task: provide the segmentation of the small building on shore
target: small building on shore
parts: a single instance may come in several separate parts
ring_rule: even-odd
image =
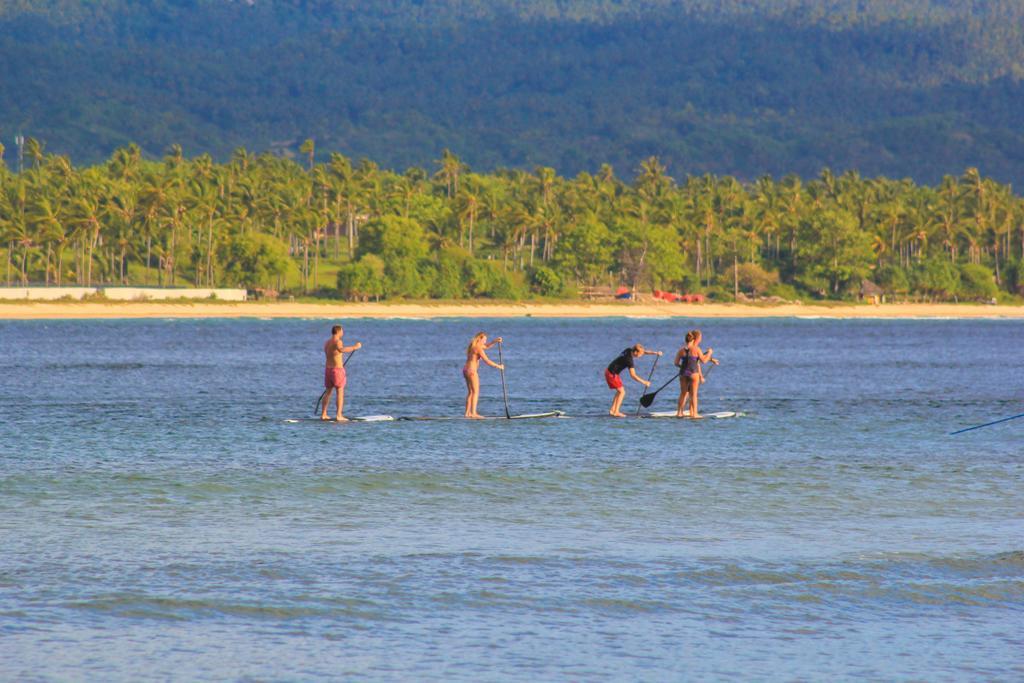
[[[875,304],[884,303],[884,291],[882,287],[867,279],[863,279],[860,288],[860,297],[862,301]]]

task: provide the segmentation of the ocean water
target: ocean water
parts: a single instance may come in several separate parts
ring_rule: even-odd
[[[1024,677],[1024,419],[951,437],[950,430],[1024,411],[1024,323],[1008,321],[656,320],[467,320],[347,320],[346,341],[365,343],[350,362],[347,414],[459,415],[463,349],[478,328],[502,336],[513,413],[565,410],[567,419],[323,424],[309,419],[322,386],[322,351],[331,321],[0,321],[0,680],[627,680],[1019,680]],[[653,379],[670,378],[670,355],[695,324],[722,360],[703,387],[702,411],[740,411],[737,419],[692,421],[599,418],[611,401],[600,371],[621,349],[635,341],[666,350]],[[498,372],[484,368],[481,412],[503,415]],[[626,408],[635,410],[639,386],[627,380]],[[673,387],[662,392],[653,409],[671,409]]]

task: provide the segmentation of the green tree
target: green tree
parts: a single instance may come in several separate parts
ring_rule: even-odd
[[[385,294],[385,266],[383,260],[372,254],[366,254],[354,263],[347,264],[340,269],[337,276],[337,285],[340,296],[346,299],[366,301],[372,298],[376,300]]]
[[[812,213],[800,223],[800,254],[802,270],[798,278],[805,286],[823,296],[847,293],[859,286],[862,279],[869,274],[873,256],[870,237],[865,233],[858,231],[856,218],[847,211],[840,209],[822,209]]]
[[[560,272],[565,273],[577,281],[593,285],[610,271],[614,262],[615,240],[609,228],[592,212],[570,223],[565,227],[554,257],[554,265]]]
[[[529,270],[529,280],[531,289],[542,296],[556,297],[565,295],[565,289],[564,284],[555,270],[543,265],[537,265]]]
[[[737,266],[737,280],[740,291],[749,292],[755,295],[762,295],[774,286],[779,283],[779,273],[766,270],[758,264],[752,263],[742,263]]]
[[[906,270],[899,265],[891,264],[887,264],[878,268],[874,274],[874,281],[888,293],[898,295],[905,295],[911,290],[911,282]]]
[[[263,286],[271,288],[276,279],[287,274],[294,266],[288,255],[287,245],[271,235],[261,234],[243,235],[239,234],[232,237],[221,244],[218,257],[223,266],[223,274],[226,282],[250,288]]]
[[[978,300],[988,300],[994,298],[998,292],[994,272],[984,265],[966,263],[959,266],[960,274],[960,282],[959,293],[966,298]]]
[[[442,299],[460,299],[467,296],[468,292],[464,277],[465,265],[469,258],[465,252],[455,247],[450,247],[439,250],[437,264],[430,293],[432,297]]]
[[[917,291],[930,297],[944,299],[953,298],[960,289],[960,272],[957,266],[943,259],[931,258],[922,261],[913,267],[911,281],[912,287]]]
[[[500,299],[520,299],[524,293],[522,283],[513,278],[512,274],[500,268],[498,264],[491,261],[469,260],[466,264],[466,281],[471,296]]]
[[[668,287],[677,282],[685,275],[685,269],[679,255],[678,233],[668,226],[645,223],[642,219],[623,218],[616,225],[619,250],[619,265],[626,280],[635,288],[646,286],[655,288]]]
[[[359,247],[359,254],[372,253],[379,255],[387,261],[391,259],[402,258],[416,261],[426,256],[429,246],[424,229],[417,221],[397,216],[385,216],[369,222],[362,228]]]

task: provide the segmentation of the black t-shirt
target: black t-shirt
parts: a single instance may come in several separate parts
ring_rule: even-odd
[[[634,357],[632,348],[627,348],[608,365],[607,369],[612,373],[618,375],[626,369],[629,368],[634,368]]]

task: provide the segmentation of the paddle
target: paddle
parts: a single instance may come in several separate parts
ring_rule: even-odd
[[[648,385],[655,371],[657,364],[660,359],[660,355],[656,356],[650,372],[647,379]],[[635,416],[639,416],[641,410],[643,406],[643,396],[641,396]]]
[[[499,364],[502,366],[500,372],[503,393],[505,412],[506,418],[511,419],[508,395],[505,378],[504,365],[502,355],[502,342],[498,342]]]
[[[708,363],[709,366],[705,372],[702,368],[702,373],[705,379],[706,380],[708,376],[709,376],[711,371],[717,364],[718,363],[712,363]]]
[[[315,405],[314,412],[314,416],[318,415],[320,411],[320,407],[321,403],[329,391],[326,387],[317,400]],[[353,350],[343,362],[343,369],[349,361],[356,351],[357,350]]]
[[[950,435],[955,435],[974,430],[1012,420],[1024,417],[1024,413],[1015,415],[990,422],[969,427],[952,432]]]
[[[640,405],[645,408],[650,407],[654,401],[657,394],[680,376],[683,370],[679,370],[674,376],[653,392],[649,392],[642,395],[640,399]]]

